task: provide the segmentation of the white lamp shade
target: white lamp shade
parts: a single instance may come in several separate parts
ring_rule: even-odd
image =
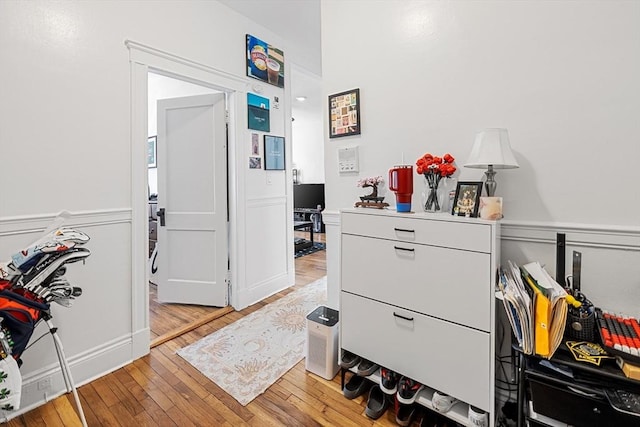
[[[518,168],[519,166],[511,150],[508,133],[507,129],[494,128],[485,129],[476,135],[475,141],[465,167],[486,169],[490,164],[495,169],[505,169]]]

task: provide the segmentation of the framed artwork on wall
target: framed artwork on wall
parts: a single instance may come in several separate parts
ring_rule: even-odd
[[[482,191],[482,181],[462,181],[457,183],[456,193],[452,209],[452,215],[462,216],[477,217],[478,213],[480,199]]]
[[[284,137],[268,135],[264,135],[264,170],[285,170],[285,141]]]
[[[248,123],[248,128],[251,129],[266,132],[270,132],[270,114],[269,99],[251,93],[247,93]]]
[[[263,41],[252,35],[246,34],[247,76],[252,77],[282,88],[284,87],[284,55],[283,51]]]
[[[147,152],[148,164],[148,168],[157,168],[157,136],[149,136],[148,139]]]
[[[328,96],[329,118],[329,137],[334,138],[360,134],[360,95],[359,88],[346,91]]]
[[[261,157],[249,157],[249,168],[252,169],[261,169],[262,167]]]

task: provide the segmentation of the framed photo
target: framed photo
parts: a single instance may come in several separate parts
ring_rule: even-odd
[[[284,137],[268,135],[264,135],[264,170],[285,170],[285,141]]]
[[[458,182],[456,190],[454,202],[452,208],[452,215],[473,217],[477,217],[482,189],[482,182],[468,181],[464,182]]]
[[[329,137],[334,138],[360,134],[360,93],[358,88],[328,96],[329,118]]]
[[[249,157],[249,168],[252,169],[260,169],[262,168],[261,163],[261,157]]]
[[[148,136],[147,154],[148,168],[157,168],[157,136]]]
[[[252,134],[251,149],[251,154],[254,156],[259,156],[260,152],[259,151],[259,135],[255,133]]]

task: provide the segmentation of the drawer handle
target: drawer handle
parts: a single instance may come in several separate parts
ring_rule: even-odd
[[[579,394],[590,397],[597,397],[597,394],[593,393],[589,393],[573,387],[569,386],[567,386],[568,389],[578,394]]]
[[[393,247],[397,250],[400,250],[409,252],[413,252],[416,250],[413,248],[406,248],[395,246]]]
[[[414,321],[414,319],[412,316],[411,318],[400,315],[394,312],[393,313],[394,317],[396,317],[409,321]]]
[[[398,232],[415,233],[415,230],[405,229],[398,228],[394,228],[395,231]]]

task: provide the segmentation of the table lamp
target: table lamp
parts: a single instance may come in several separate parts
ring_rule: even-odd
[[[519,166],[511,150],[507,129],[495,128],[491,128],[483,130],[476,135],[475,141],[465,167],[487,169],[485,172],[486,178],[485,186],[488,196],[494,196],[497,184],[494,179],[496,173],[494,169],[507,169],[518,168]]]

